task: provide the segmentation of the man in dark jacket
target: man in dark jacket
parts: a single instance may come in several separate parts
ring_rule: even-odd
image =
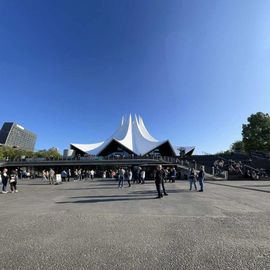
[[[163,196],[161,190],[161,184],[162,186],[164,195],[167,196],[168,194],[166,192],[164,184],[164,177],[165,173],[163,169],[162,170],[162,165],[159,165],[158,164],[157,169],[155,177],[155,182],[158,195],[157,199],[158,198],[162,198]]]
[[[200,188],[199,192],[203,192],[204,190],[204,183],[205,175],[204,166],[201,166],[198,176],[199,184],[200,184]]]

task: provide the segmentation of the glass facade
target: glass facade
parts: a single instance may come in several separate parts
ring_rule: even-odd
[[[25,129],[21,126],[15,123],[6,123],[8,122],[4,123],[2,128],[0,132],[0,142],[1,144],[13,147],[17,147],[21,149],[27,150],[31,150],[33,151],[35,146],[36,140],[36,135],[33,133]]]

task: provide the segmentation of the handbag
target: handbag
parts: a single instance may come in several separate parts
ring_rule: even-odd
[[[14,183],[16,181],[15,177],[11,177],[10,182],[10,183]]]

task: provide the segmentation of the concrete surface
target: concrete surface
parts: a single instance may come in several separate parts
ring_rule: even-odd
[[[0,229],[0,269],[156,269],[257,269],[270,269],[270,182],[234,181],[207,182],[203,193],[188,190],[188,182],[166,183],[169,196],[162,199],[156,199],[155,187],[153,182],[142,185],[134,184],[131,188],[125,187],[119,190],[115,181],[102,180],[70,182],[55,186],[51,186],[39,179],[34,180],[20,180],[18,188],[19,192],[15,194],[0,194]]]

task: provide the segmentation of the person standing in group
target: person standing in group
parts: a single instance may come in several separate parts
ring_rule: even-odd
[[[118,173],[118,188],[123,188],[123,184],[124,180],[125,170],[122,168],[121,167]]]
[[[163,196],[161,192],[161,187],[162,181],[164,184],[164,171],[162,169],[162,165],[158,165],[157,168],[157,170],[155,174],[155,182],[156,188],[158,195],[156,198],[162,198]]]
[[[50,167],[49,174],[49,182],[50,184],[54,184],[54,180],[55,174],[54,170],[51,168]]]
[[[128,186],[130,187],[131,186],[130,179],[131,181],[130,176],[130,169],[126,169],[124,176],[126,181],[128,182]]]
[[[171,180],[174,184],[177,174],[176,169],[174,168],[172,168],[171,173]]]
[[[143,168],[140,172],[141,185],[142,184],[146,183],[145,182],[145,171]]]
[[[93,169],[90,171],[91,180],[94,180],[94,176],[95,172]]]
[[[12,172],[9,179],[10,185],[11,193],[18,192],[17,187],[16,188],[18,176],[16,171],[12,171]]]
[[[61,173],[61,177],[63,182],[66,182],[67,174],[66,170],[64,169]]]
[[[81,181],[82,179],[82,171],[81,167],[78,171],[78,180]]]
[[[68,169],[67,174],[67,180],[69,183],[71,176],[71,169]]]
[[[198,176],[198,180],[200,185],[200,189],[199,192],[203,192],[204,190],[204,183],[205,175],[204,166],[201,166],[200,169]]]
[[[133,174],[131,169],[129,169],[128,172],[128,180],[129,188],[131,186],[131,182]]]
[[[2,193],[4,194],[8,193],[7,189],[7,185],[9,178],[8,173],[7,175],[8,169],[4,168],[3,170],[2,177]]]
[[[162,180],[161,183],[162,188],[163,192],[164,197],[165,196],[169,196],[168,195],[166,192],[164,181],[165,178],[167,178],[168,174],[167,175],[168,171],[167,168],[165,171],[162,167],[161,170],[163,174]]]
[[[77,179],[78,181],[78,170],[76,168],[74,171],[74,183]]]
[[[46,181],[48,180],[47,177],[47,173],[45,169],[42,171],[42,179]]]
[[[192,188],[193,183],[196,191],[197,190],[196,181],[196,174],[194,169],[193,167],[190,171],[189,175],[190,189],[189,189],[191,192]]]

